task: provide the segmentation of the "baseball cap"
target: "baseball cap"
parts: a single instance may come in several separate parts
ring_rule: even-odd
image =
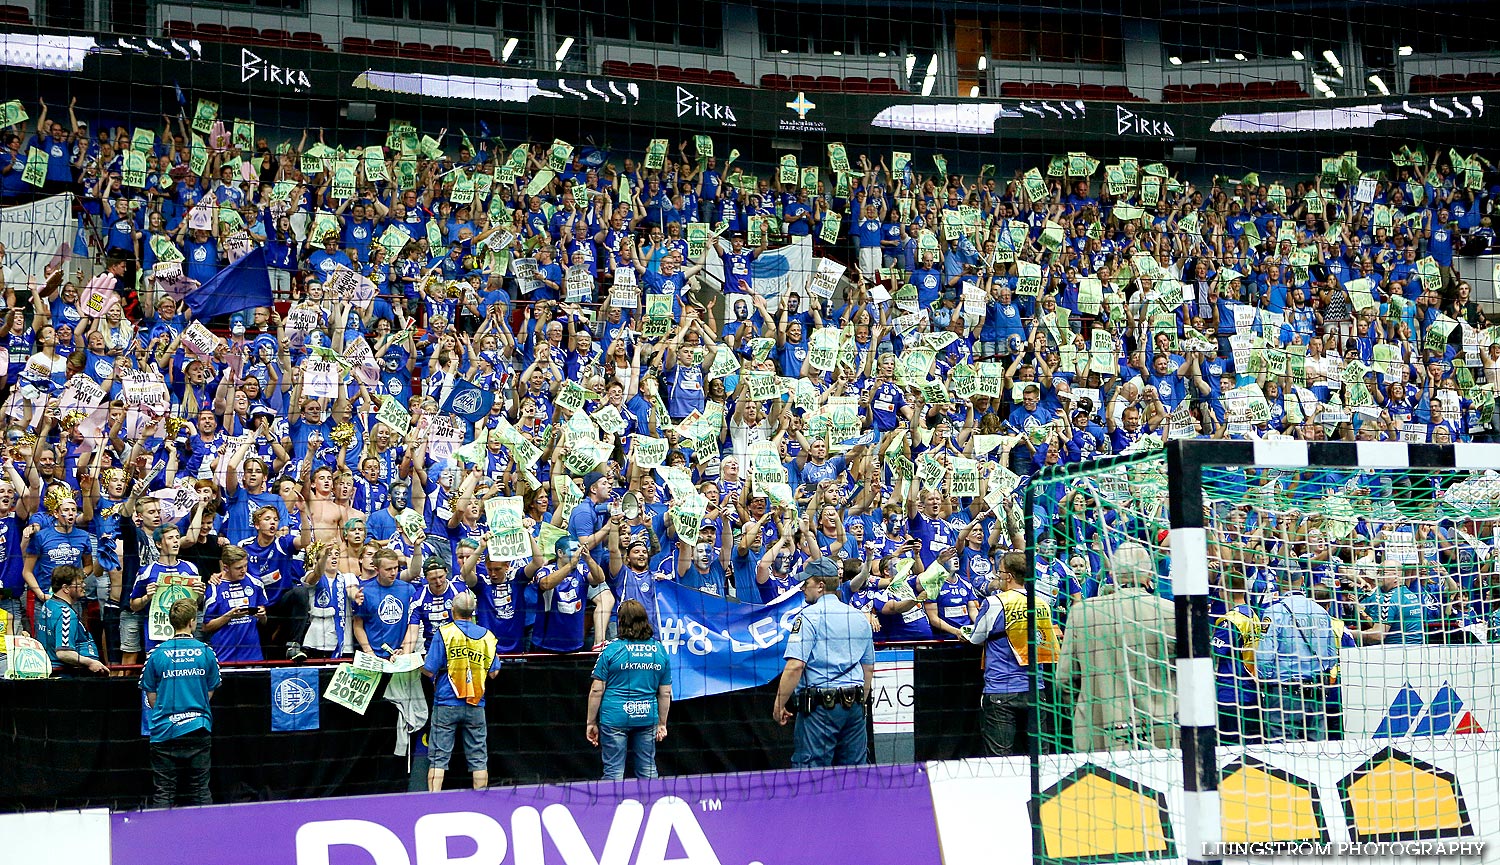
[[[593,485],[605,477],[602,473],[595,471],[586,474],[583,479],[583,488],[586,494],[591,489]]]
[[[445,560],[437,556],[429,556],[423,560],[422,569],[424,573],[431,570],[441,570],[446,574],[449,570],[449,565]]]
[[[825,556],[808,563],[803,572],[805,577],[817,578],[838,577],[838,568],[831,559]]]

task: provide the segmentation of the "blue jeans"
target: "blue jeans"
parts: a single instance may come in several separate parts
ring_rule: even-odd
[[[429,743],[429,767],[447,770],[451,759],[458,733],[462,732],[462,742],[468,766],[471,771],[485,771],[487,767],[487,723],[484,707],[464,704],[460,706],[434,705],[431,715]]]
[[[815,708],[808,714],[797,714],[792,762],[793,767],[816,767],[862,765],[868,762],[867,734],[864,706],[857,705],[849,707],[837,706],[833,709]]]
[[[1261,696],[1261,714],[1264,742],[1327,741],[1327,729],[1325,690],[1321,687],[1307,687],[1273,682],[1264,684]]]
[[[633,755],[635,778],[658,778],[655,762],[656,742],[655,736],[656,726],[624,728],[600,725],[600,745],[603,764],[603,780],[623,780],[627,750]]]

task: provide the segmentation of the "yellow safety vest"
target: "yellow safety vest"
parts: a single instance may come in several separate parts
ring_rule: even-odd
[[[455,622],[449,622],[438,628],[443,644],[448,677],[455,696],[476,707],[484,697],[488,673],[496,657],[496,638],[487,630],[481,638],[470,638]]]

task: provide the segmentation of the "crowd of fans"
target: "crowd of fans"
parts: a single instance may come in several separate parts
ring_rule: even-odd
[[[1491,438],[1500,341],[1454,268],[1455,255],[1491,246],[1496,177],[1481,158],[1404,148],[1391,159],[1334,155],[1314,177],[1181,182],[1163,166],[1069,154],[1003,177],[986,164],[977,175],[949,174],[943,157],[829,152],[829,166],[747,165],[710,138],[652,144],[642,158],[557,142],[508,146],[393,124],[385,143],[335,148],[319,134],[280,144],[201,105],[193,118],[163,118],[160,130],[94,129],[41,107],[3,135],[0,196],[8,203],[73,191],[103,271],[93,280],[50,268],[5,281],[5,442],[0,464],[0,582],[10,623],[75,649],[91,631],[99,658],[138,663],[154,643],[151,610],[158,590],[204,592],[202,632],[223,661],[417,651],[467,590],[502,651],[578,651],[603,644],[617,602],[649,599],[658,579],[757,604],[790,589],[806,560],[828,555],[844,564],[851,601],[871,614],[880,641],[954,639],[973,623],[1001,553],[1025,547],[1024,487],[1035,471],[1186,436],[1455,442]],[[182,299],[258,248],[279,302],[200,324]],[[1090,568],[1051,578],[1055,597],[1088,596],[1110,581]],[[1277,526],[1284,544],[1312,543],[1310,523]],[[758,258],[811,263],[757,274]]]

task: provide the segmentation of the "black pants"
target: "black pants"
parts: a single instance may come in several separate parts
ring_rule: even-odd
[[[177,805],[207,805],[211,803],[209,785],[211,736],[207,731],[198,730],[164,742],[153,742],[150,747],[153,786],[152,807],[167,808]]]
[[[1015,756],[1028,754],[1027,732],[1030,709],[1030,694],[1025,692],[1006,694],[986,694],[982,695],[981,732],[986,756]]]

